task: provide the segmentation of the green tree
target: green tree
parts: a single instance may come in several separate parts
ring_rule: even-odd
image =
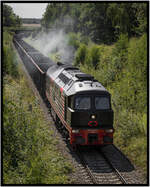
[[[137,32],[141,32],[142,33],[146,31],[147,25],[147,3],[143,3],[110,3],[108,8],[107,11],[107,16],[111,19],[114,29],[115,27],[115,32],[118,36],[123,33],[123,34],[127,33],[129,36],[130,37],[136,34],[140,34]]]
[[[54,27],[57,28],[64,28],[68,32],[73,32],[77,33],[80,32],[82,36],[90,37],[91,40],[98,44],[102,43],[106,44],[110,44],[116,41],[121,34],[126,34],[130,37],[134,36],[138,34],[141,34],[146,31],[147,25],[147,3],[108,3],[101,2],[97,3],[49,3],[44,14],[42,19],[42,23],[43,27],[48,28]]]
[[[76,53],[75,61],[75,65],[83,64],[82,65],[84,64],[87,52],[87,48],[85,44],[81,44]]]
[[[148,6],[147,8],[147,3],[135,3],[131,6],[134,8],[137,22],[137,25],[136,30],[137,34],[141,35],[145,32],[147,31],[147,12],[148,12],[147,10]]]
[[[6,27],[15,26],[20,26],[21,24],[21,18],[20,20],[19,16],[15,15],[12,8],[8,5],[4,4],[3,5],[3,26],[8,26]]]

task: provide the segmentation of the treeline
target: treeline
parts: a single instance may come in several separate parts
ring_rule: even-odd
[[[129,3],[131,2],[125,3],[107,3],[101,2],[103,3],[49,3],[43,16],[42,21],[42,26],[48,29],[53,27],[60,28],[65,28],[67,32],[80,32],[84,36],[89,36],[93,42],[100,43],[110,44],[118,39],[118,35],[127,33],[129,37],[142,35],[147,29],[147,3]]]
[[[41,23],[41,19],[35,18],[22,18],[21,21],[22,19],[22,23],[27,24],[40,24]]]
[[[17,26],[21,26],[22,22],[20,17],[14,13],[12,8],[10,8],[12,7],[6,4],[3,4],[2,11],[3,9],[2,13],[4,14],[2,14],[3,18],[2,16],[3,22],[3,26],[8,27],[12,27],[10,26],[14,27]]]
[[[13,48],[12,39],[13,41],[13,34],[12,30],[21,25],[21,19],[14,13],[12,8],[9,5],[3,4],[2,10],[3,12],[2,16],[3,22],[3,44],[2,42],[3,49],[2,47],[3,55],[3,76],[8,75],[9,75],[15,78],[18,77],[18,73],[17,64],[15,58],[15,54]]]

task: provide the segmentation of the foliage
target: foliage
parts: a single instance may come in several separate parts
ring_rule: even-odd
[[[58,151],[57,147],[58,141],[56,137],[54,132],[49,128],[49,125],[53,125],[53,123],[45,121],[43,117],[43,113],[40,109],[38,99],[34,97],[32,92],[30,91],[28,83],[22,78],[16,82],[9,76],[5,76],[4,81],[3,106],[3,171],[3,180],[4,184],[62,184],[69,183],[67,175],[72,172],[72,168],[70,164],[61,155]]]
[[[81,44],[76,53],[75,61],[75,65],[84,64],[84,63],[86,56],[87,52],[87,48],[85,44]]]
[[[77,32],[79,33],[69,32],[68,35],[68,45],[73,46],[76,51],[80,46],[80,44],[83,45],[81,44],[88,45],[90,42],[91,44],[91,41],[89,37],[85,36],[84,37],[81,33]]]
[[[94,67],[96,69],[98,64],[100,61],[100,51],[98,46],[96,45],[92,45],[88,50],[88,52],[86,56],[85,63],[90,67]]]
[[[135,3],[132,5],[135,11],[136,16],[137,20],[137,26],[135,28],[137,34],[140,35],[141,35],[145,32],[147,32],[147,15],[148,9],[147,11],[148,7],[147,4],[143,3],[139,4],[137,3]]]
[[[21,26],[22,22],[21,23],[21,18],[15,14],[14,13],[12,8],[10,8],[12,7],[6,4],[3,4],[3,26],[7,26],[8,27],[13,26],[13,27],[17,26]]]
[[[42,26],[48,29],[53,27],[58,28],[64,28],[68,32],[76,32],[74,33],[80,32],[82,36],[90,37],[91,40],[96,43],[101,44],[101,43],[110,44],[118,39],[119,34],[126,34],[130,37],[137,35],[142,35],[146,31],[147,27],[147,8],[148,4],[145,2],[136,3],[128,2],[129,3],[119,2],[116,3],[112,2],[103,2],[95,3],[91,2],[89,3],[49,3],[43,16],[42,21]]]
[[[12,41],[12,34],[11,36],[10,32],[4,31],[3,34],[3,72],[4,76],[6,74],[8,74],[14,77],[18,77],[19,75],[17,69],[17,64],[15,54],[13,50]]]
[[[131,36],[134,32],[135,33],[134,27],[137,26],[136,19],[137,19],[135,13],[136,12],[133,7],[133,3],[111,3],[107,10],[107,14],[109,18],[110,18],[115,29],[115,33],[118,35],[122,34],[121,33],[125,34],[126,33]]]
[[[81,41],[81,34],[80,33],[76,33],[70,32],[68,35],[69,39],[68,44],[72,46],[76,49],[78,49]]]
[[[112,105],[114,112],[114,125],[115,131],[114,138],[115,144],[121,148],[136,165],[142,167],[146,176],[146,167],[147,161],[146,157],[147,141],[147,35],[145,34],[138,38],[134,38],[128,39],[127,35],[121,34],[115,44],[111,46],[101,45],[98,46],[100,53],[96,72],[93,64],[89,69],[89,65],[86,60],[81,64],[80,62],[80,68],[83,72],[88,73],[92,75],[104,85],[111,94],[112,98]],[[87,47],[88,53],[86,57],[90,54],[90,46]]]
[[[54,124],[51,122],[46,122],[44,118],[44,113],[40,109],[39,104],[39,100],[33,96],[33,94],[29,88],[30,87],[26,80],[23,77],[19,70],[17,62],[18,60],[13,50],[12,41],[12,36],[10,32],[4,31],[3,36],[3,74],[4,72],[3,81],[3,183],[6,184],[61,184],[72,183],[68,176],[73,170],[71,164],[64,158],[63,158],[58,150],[58,141],[55,136],[55,132],[48,127]]]

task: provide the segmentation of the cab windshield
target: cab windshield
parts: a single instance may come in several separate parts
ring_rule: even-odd
[[[93,108],[94,106],[94,109],[99,110],[106,110],[110,109],[110,104],[109,97],[105,96],[91,96],[93,97],[87,96],[79,96],[75,98],[75,106],[74,108],[78,110],[89,110]]]
[[[91,98],[90,97],[86,97],[80,96],[82,97],[77,97],[75,100],[75,109],[83,110],[87,110],[91,108]]]
[[[95,99],[95,108],[98,110],[103,110],[110,109],[110,107],[109,98],[104,96],[96,96]]]

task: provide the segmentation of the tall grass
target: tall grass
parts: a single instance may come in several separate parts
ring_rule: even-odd
[[[61,184],[72,183],[68,175],[73,172],[73,168],[71,164],[61,154],[58,149],[58,140],[53,130],[51,130],[50,126],[55,125],[50,121],[45,121],[44,114],[39,105],[39,100],[34,95],[30,88],[29,84],[24,77],[21,72],[18,68],[16,56],[13,50],[12,45],[12,36],[8,32],[4,32],[3,50],[4,52],[4,62],[3,71],[4,71],[3,82],[3,143],[3,182],[6,186],[6,184]]]
[[[32,92],[29,88],[29,86],[25,79],[22,78],[18,81],[13,80],[10,76],[5,76],[4,84],[3,105],[3,146],[3,179],[4,184],[62,184],[69,183],[69,177],[66,175],[73,171],[71,164],[61,155],[57,148],[58,140],[54,135],[54,133],[49,126],[54,124],[51,122],[46,122],[44,118],[44,113],[40,108],[38,98],[34,97]]]
[[[3,35],[3,75],[9,74],[10,75],[14,77],[18,77],[19,76],[17,68],[17,64],[14,51],[13,50],[12,41],[13,33],[11,33],[6,30],[4,30]]]
[[[136,165],[142,167],[146,176],[147,152],[147,37],[145,33],[139,38],[131,38],[130,41],[126,35],[121,35],[118,40],[115,44],[111,46],[101,45],[98,46],[100,54],[96,71],[94,65],[89,68],[89,64],[85,61],[79,64],[82,71],[91,74],[105,86],[112,96],[112,104],[115,116],[114,123],[115,130],[114,141],[116,145],[120,146],[120,147]],[[86,54],[86,58],[90,58],[90,47],[87,47],[88,53]]]

